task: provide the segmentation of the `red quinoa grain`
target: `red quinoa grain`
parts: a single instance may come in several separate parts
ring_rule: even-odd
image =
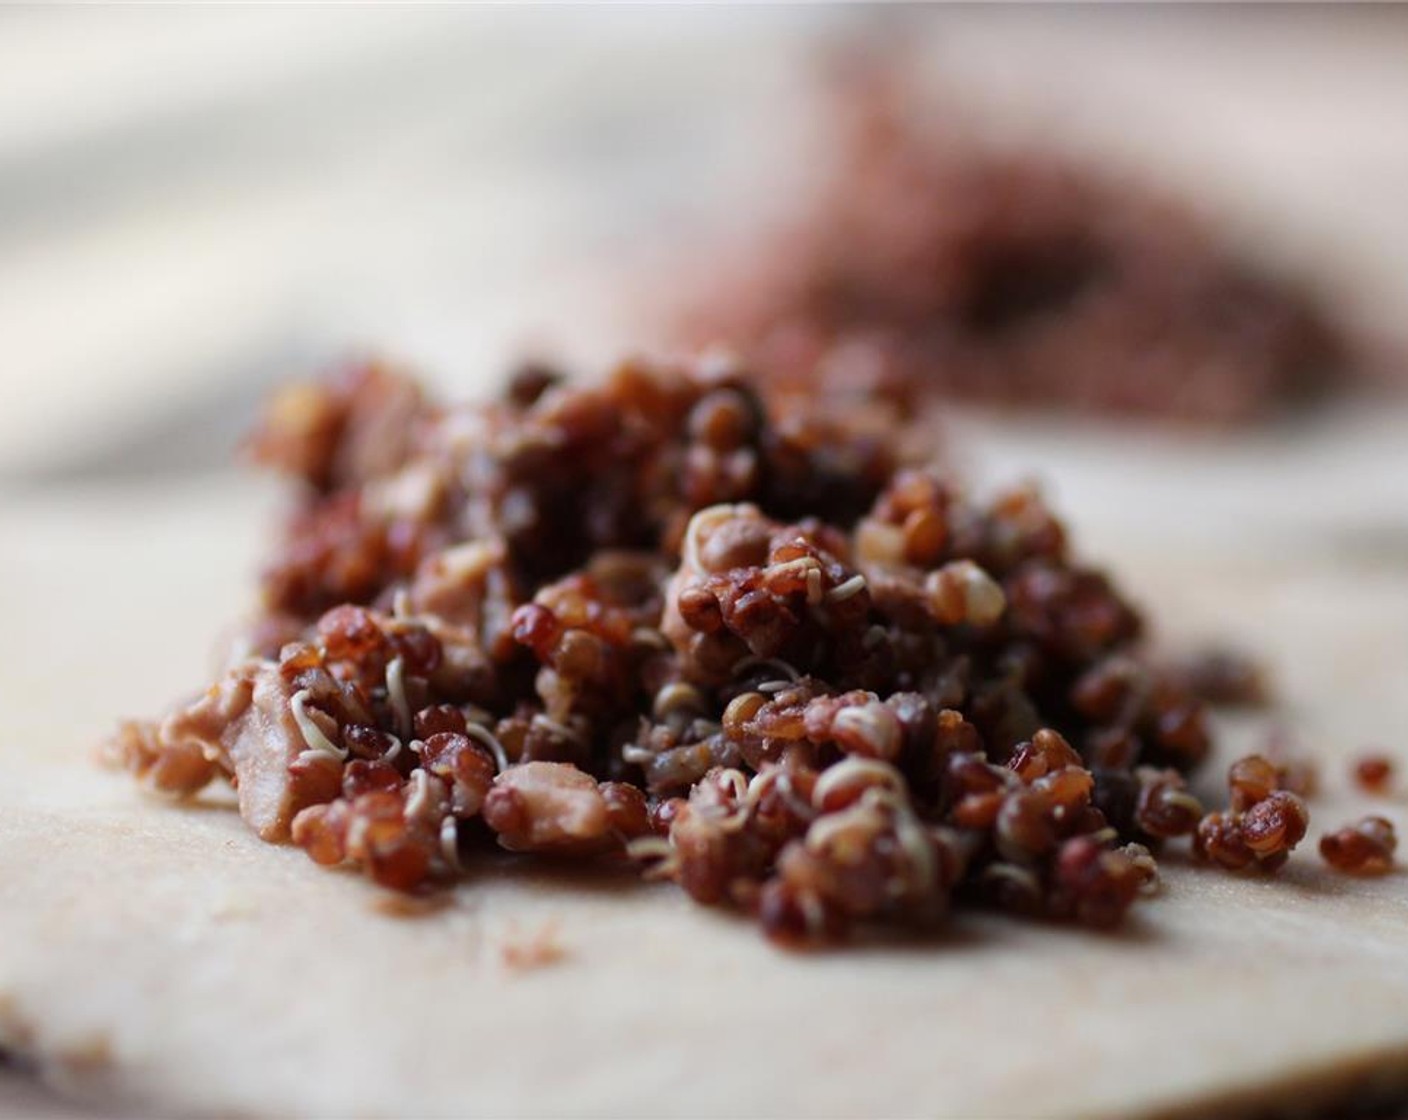
[[[1333,869],[1352,875],[1373,876],[1387,874],[1393,867],[1397,839],[1393,824],[1383,817],[1367,816],[1348,826],[1322,836],[1318,846],[1322,857]]]
[[[1392,759],[1382,754],[1375,753],[1365,755],[1356,761],[1353,772],[1356,783],[1365,793],[1382,794],[1388,790],[1394,775],[1394,765]]]

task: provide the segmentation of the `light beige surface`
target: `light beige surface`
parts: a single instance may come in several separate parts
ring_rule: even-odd
[[[119,712],[148,710],[198,677],[191,658],[247,589],[245,574],[269,496],[230,483],[13,503],[4,516],[0,584],[7,589],[5,784],[0,789],[0,1031],[67,1091],[139,1108],[215,1114],[715,1114],[1144,1115],[1249,1093],[1306,1095],[1299,1081],[1336,1085],[1369,1067],[1408,1073],[1408,875],[1362,883],[1329,875],[1308,850],[1277,881],[1244,880],[1169,863],[1167,891],[1119,938],[965,916],[941,942],[799,957],[772,950],[746,924],[696,908],[669,888],[490,862],[440,910],[413,918],[388,916],[361,880],[314,869],[300,853],[260,845],[228,809],[156,805],[86,762],[85,750]],[[1401,537],[1390,555],[1287,549],[1263,531],[1271,514],[1246,510],[1240,551],[1208,549],[1200,485],[1165,498],[1173,523],[1122,532],[1112,511],[1144,488],[1137,466],[1091,494],[1089,442],[1050,438],[1045,461],[1081,529],[1160,612],[1170,637],[1236,636],[1270,653],[1289,704],[1281,715],[1327,763],[1328,798],[1314,804],[1313,834],[1371,806],[1346,795],[1342,761],[1370,742],[1400,743],[1408,719],[1408,591]],[[537,970],[512,966],[504,951],[542,936],[562,949],[562,960]],[[1256,727],[1231,729],[1227,750],[1253,740]],[[1408,826],[1403,799],[1374,805]],[[1388,507],[1376,515],[1388,529],[1408,528]],[[1357,427],[1350,426],[1324,443],[1354,443]],[[1202,446],[1189,463],[1232,454]]]
[[[853,9],[819,6],[564,8],[454,5],[268,6],[175,9],[116,6],[4,9],[0,32],[0,388],[0,475],[65,468],[163,416],[207,417],[234,399],[246,411],[263,385],[348,347],[374,347],[415,362],[443,382],[478,389],[525,343],[609,359],[654,325],[612,330],[600,315],[622,275],[649,290],[669,284],[682,240],[737,236],[767,214],[787,214],[817,175],[811,107],[817,49],[830,31],[902,28],[928,75],[1000,129],[1081,146],[1185,189],[1260,253],[1328,274],[1348,311],[1397,332],[1408,313],[1408,128],[1408,9],[1026,7]]]

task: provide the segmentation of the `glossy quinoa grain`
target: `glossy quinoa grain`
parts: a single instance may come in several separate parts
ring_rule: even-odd
[[[1280,787],[1280,770],[1262,755],[1249,755],[1235,761],[1229,769],[1227,779],[1230,803],[1228,810],[1210,812],[1197,823],[1193,836],[1193,853],[1204,860],[1229,870],[1253,869],[1265,873],[1275,873],[1286,863],[1291,852],[1305,836],[1309,825],[1309,812],[1300,795]]]
[[[1371,876],[1386,874],[1393,869],[1397,839],[1393,824],[1385,818],[1377,816],[1366,816],[1350,825],[1322,836],[1318,846],[1322,857],[1333,869],[1352,875]]]

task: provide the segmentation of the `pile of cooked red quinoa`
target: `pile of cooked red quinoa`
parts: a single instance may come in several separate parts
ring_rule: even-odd
[[[153,789],[190,796],[219,778],[235,784],[243,819],[266,840],[298,844],[320,865],[360,867],[377,884],[407,892],[434,888],[493,847],[565,857],[630,860],[700,900],[752,913],[772,938],[797,945],[882,926],[932,928],[954,906],[989,906],[1097,927],[1112,927],[1157,880],[1153,851],[1182,836],[1202,858],[1230,868],[1274,871],[1306,832],[1307,813],[1284,768],[1256,756],[1233,767],[1229,808],[1208,814],[1183,781],[1210,749],[1203,708],[1183,672],[1157,670],[1140,652],[1141,618],[1108,578],[1073,554],[1061,523],[1028,488],[979,499],[937,469],[893,460],[892,439],[798,404],[764,400],[738,368],[704,359],[680,365],[624,364],[600,384],[578,386],[529,370],[496,402],[453,407],[431,400],[412,382],[376,364],[280,392],[252,446],[255,458],[296,478],[301,496],[263,576],[263,608],[216,684],[157,723],[124,724],[110,753]],[[1373,873],[1393,848],[1378,824],[1330,842],[1338,866]]]
[[[1031,146],[1009,151],[978,138],[956,115],[921,111],[921,84],[899,59],[885,56],[854,69],[821,102],[830,151],[810,177],[824,182],[815,197],[798,201],[786,223],[701,272],[698,246],[683,276],[708,276],[674,297],[680,337],[691,345],[727,339],[769,372],[775,390],[894,402],[902,407],[958,399],[1217,423],[1257,419],[1323,391],[1353,363],[1355,345],[1311,286],[1277,275],[1254,261],[1181,200],[1064,153]]]

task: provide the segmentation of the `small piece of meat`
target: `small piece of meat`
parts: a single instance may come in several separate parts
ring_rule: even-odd
[[[237,789],[241,816],[266,841],[287,841],[293,815],[312,800],[301,796],[303,783],[296,781],[289,768],[308,748],[292,714],[292,687],[272,661],[252,661],[232,671],[198,700],[166,717],[157,733],[157,743],[166,751],[212,758],[230,774]]]
[[[176,742],[163,742],[157,725],[147,721],[124,721],[112,738],[103,745],[101,755],[104,761],[127,770],[147,788],[163,793],[178,796],[190,796],[204,788],[218,773],[217,763],[207,755],[200,740],[186,739]]]
[[[252,680],[252,702],[239,719],[226,728],[223,738],[235,771],[241,816],[264,840],[287,841],[293,815],[303,806],[289,768],[308,747],[292,715],[292,688],[274,665],[263,662]]]
[[[501,846],[513,851],[565,851],[580,852],[609,846],[611,821],[607,802],[594,778],[570,764],[553,762],[530,762],[512,767],[498,776],[482,807],[484,820],[498,833]]]

